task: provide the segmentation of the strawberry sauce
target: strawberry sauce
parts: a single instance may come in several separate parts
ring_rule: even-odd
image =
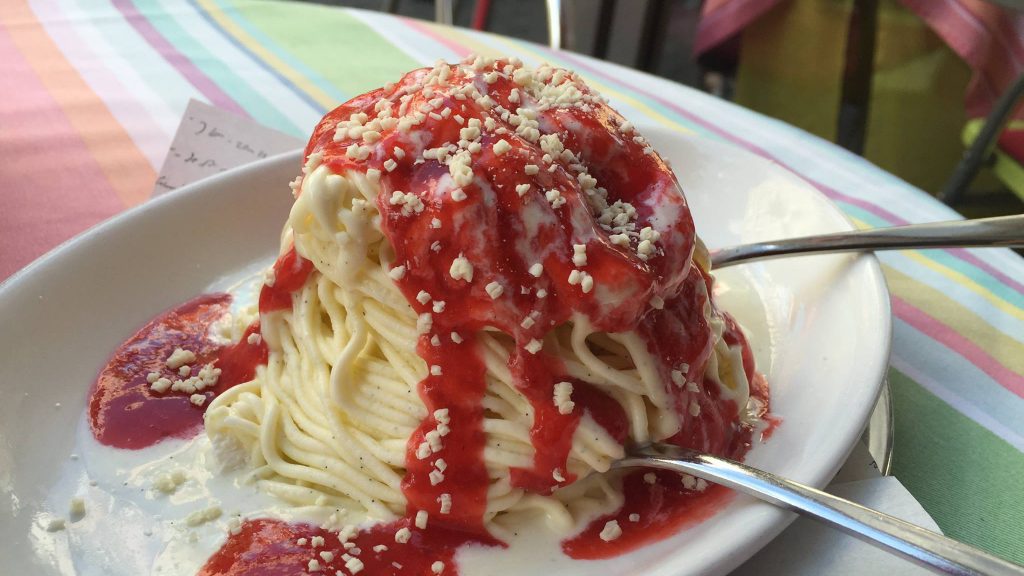
[[[259,321],[249,326],[238,342],[227,346],[216,343],[209,336],[212,325],[228,312],[232,298],[229,294],[209,294],[198,297],[162,314],[148,323],[118,348],[98,376],[90,394],[88,418],[94,437],[104,445],[133,450],[149,447],[167,438],[190,438],[201,430],[205,409],[212,398],[230,387],[252,380],[258,365],[266,365],[268,350],[259,335]],[[194,376],[206,363],[222,370],[215,384],[200,391],[205,399],[201,405],[191,402],[192,393],[172,390],[156,392],[147,378],[151,372],[173,381],[186,377],[166,365],[166,361],[177,348],[194,352],[196,359],[188,363]],[[265,313],[291,306],[291,293],[303,285],[312,269],[311,263],[300,257],[291,248],[275,264],[276,280],[273,286],[264,286],[260,296],[260,312]]]
[[[227,542],[211,557],[200,571],[198,576],[290,576],[309,573],[330,575],[359,573],[369,576],[436,576],[433,567],[440,561],[443,574],[457,574],[453,558],[457,549],[466,545],[497,546],[502,545],[493,538],[438,526],[423,530],[417,530],[409,519],[377,525],[350,538],[347,546],[340,541],[337,533],[307,524],[260,519],[245,522],[237,533],[230,535]],[[410,529],[410,539],[403,543],[396,542],[395,535],[401,528]],[[314,561],[316,570],[310,570],[310,561]],[[324,542],[314,541],[318,536]]]

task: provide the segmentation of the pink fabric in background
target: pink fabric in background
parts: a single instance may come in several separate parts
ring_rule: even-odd
[[[1024,15],[984,0],[900,0],[904,5],[924,20],[971,68],[974,72],[966,94],[966,107],[969,115],[975,117],[986,116],[998,98],[1024,71]],[[1024,117],[1023,110],[1018,112],[1018,117]]]
[[[986,115],[1000,95],[1024,70],[1024,15],[985,0],[899,0],[902,4],[917,15],[970,66],[974,73],[965,96],[965,104],[968,114],[975,117]],[[695,54],[700,55],[740,32],[756,19],[784,0],[707,0],[704,4],[694,44]],[[1017,118],[1024,118],[1024,109],[1017,111]]]
[[[724,42],[744,29],[744,28],[783,0],[705,0],[701,12],[701,16],[693,46],[694,53],[698,56]]]

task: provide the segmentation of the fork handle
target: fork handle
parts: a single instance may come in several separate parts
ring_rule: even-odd
[[[973,547],[883,513],[796,482],[729,460],[670,445],[653,444],[633,450],[614,467],[652,467],[694,475],[750,495],[785,509],[809,516],[938,573],[961,575],[1024,575],[1024,568]]]
[[[803,254],[858,251],[871,251],[910,248],[991,247],[1024,247],[1024,214],[998,217],[920,224],[846,232],[762,242],[729,247],[711,251],[712,269],[748,261]]]

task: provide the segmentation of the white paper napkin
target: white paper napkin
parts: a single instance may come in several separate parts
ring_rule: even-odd
[[[808,518],[800,517],[762,550],[734,572],[731,576],[787,576],[800,575],[861,576],[868,574],[891,576],[925,575],[931,572],[843,533]],[[874,509],[882,511],[925,528],[938,532],[938,527],[917,501],[895,477],[880,475],[865,446],[859,442],[846,464],[826,491]]]

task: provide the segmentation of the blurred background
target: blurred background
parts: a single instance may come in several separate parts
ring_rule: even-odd
[[[570,50],[655,74],[710,93],[794,125],[840,145],[934,195],[970,217],[1024,212],[1024,118],[1020,104],[1024,83],[1024,0],[303,0],[375,10],[485,30]]]

